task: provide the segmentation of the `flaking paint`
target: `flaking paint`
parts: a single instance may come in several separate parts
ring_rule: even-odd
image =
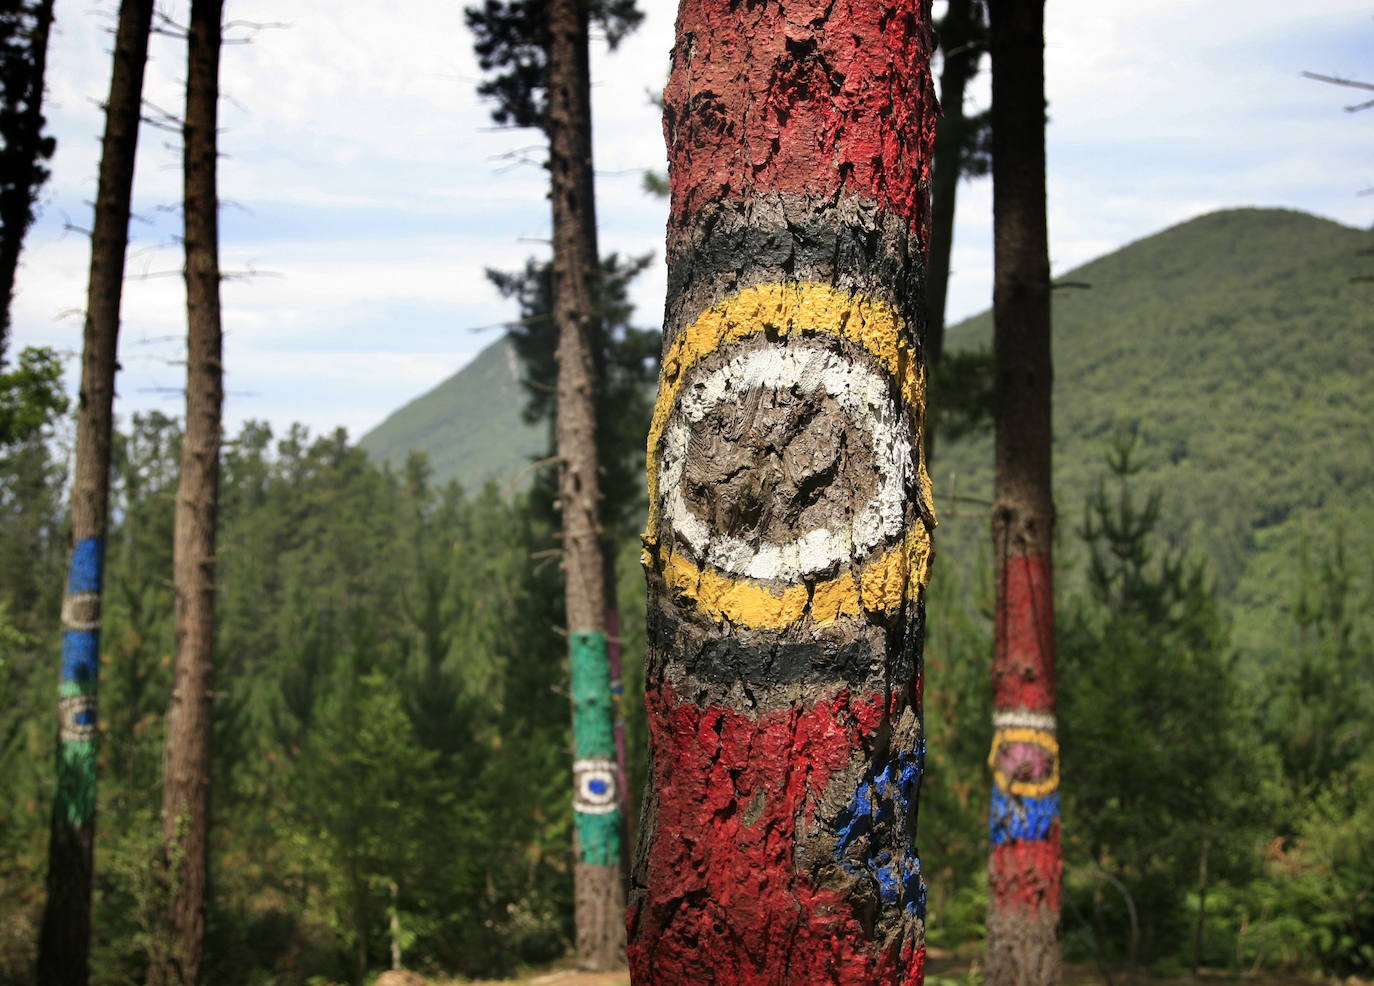
[[[924,895],[915,854],[903,855],[902,841],[872,847],[866,856],[845,855],[846,844],[860,842],[881,811],[912,810],[919,773],[919,750],[899,751],[873,764],[865,759],[884,726],[898,717],[886,696],[856,697],[843,688],[807,707],[789,707],[754,718],[732,708],[681,702],[670,688],[646,695],[658,829],[674,836],[653,841],[644,874],[647,895],[629,917],[633,933],[629,956],[634,983],[711,983],[717,986],[792,986],[802,983],[866,986],[876,983],[919,984],[925,952],[902,928],[921,925]],[[887,910],[896,915],[892,938],[874,942],[865,926]],[[790,957],[787,968],[760,960],[783,952]]]
[[[722,200],[744,200],[759,192],[788,192],[823,197],[855,195],[904,218],[923,243],[928,243],[928,187],[938,109],[927,64],[932,42],[927,0],[794,0],[766,3],[722,3],[717,0],[685,0],[680,4],[678,42],[673,51],[673,70],[665,96],[665,117],[674,219],[692,215]]]

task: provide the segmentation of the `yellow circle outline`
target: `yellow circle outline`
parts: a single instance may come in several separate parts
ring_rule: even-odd
[[[1045,730],[1022,727],[995,730],[988,761],[993,773],[994,782],[1003,790],[1018,797],[1040,797],[1057,790],[1060,782],[1059,763],[1059,749],[1055,734]],[[997,754],[1002,744],[1015,742],[1030,743],[1044,747],[1052,756],[1053,767],[1051,775],[1044,780],[1029,782],[1009,782],[997,764]]]
[[[915,442],[920,446],[925,389],[923,370],[906,332],[904,320],[889,303],[847,293],[820,282],[770,283],[748,288],[706,310],[678,336],[665,355],[647,445],[649,512],[643,559],[648,566],[653,560],[649,549],[658,544],[659,509],[657,449],[690,367],[724,346],[771,330],[779,335],[828,334],[853,342],[868,352],[899,385],[903,401],[916,423]],[[918,519],[900,543],[861,568],[815,584],[792,585],[779,592],[704,568],[670,549],[661,567],[667,587],[694,600],[712,618],[763,629],[777,630],[800,621],[809,609],[813,623],[823,625],[865,610],[887,612],[916,595],[927,582],[931,547],[927,525]],[[924,462],[918,462],[918,486],[925,510],[929,512],[932,498]]]

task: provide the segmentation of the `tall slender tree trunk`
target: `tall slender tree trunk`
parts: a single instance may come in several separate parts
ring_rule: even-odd
[[[166,954],[151,965],[149,980],[155,986],[193,986],[200,981],[206,917],[212,728],[216,526],[223,389],[217,205],[217,100],[223,0],[192,0],[189,33],[184,145],[184,228],[188,324],[186,418],[174,526],[174,585],[176,601],[176,647],[173,690],[168,713],[162,814],[163,872],[166,882]]]
[[[600,500],[595,421],[592,278],[596,267],[586,0],[550,0],[549,125],[553,244],[554,319],[558,330],[557,449],[560,460],[559,499],[563,541],[574,726],[573,802],[576,822],[575,916],[578,965],[585,970],[605,970],[621,965],[624,951],[624,896],[621,878],[620,819],[606,627],[606,576],[599,514]]]
[[[981,50],[973,45],[976,36],[973,8],[976,0],[950,0],[940,31],[940,46],[944,54],[940,83],[941,119],[938,125],[934,152],[931,197],[932,226],[927,287],[927,333],[926,354],[929,368],[938,365],[943,352],[946,305],[958,184],[961,176],[960,164],[966,124],[964,105],[966,85],[976,70]],[[934,432],[927,432],[928,452]]]
[[[1043,0],[991,0],[993,91],[995,434],[996,472],[992,527],[997,583],[993,669],[994,698],[991,793],[987,981],[991,986],[1048,986],[1061,975],[1058,934],[1061,868],[1054,664],[1054,618],[1051,550],[1054,522],[1051,480],[1052,398],[1051,324],[1044,145]]]
[[[120,310],[144,72],[153,0],[122,0],[117,30],[94,217],[85,324],[72,497],[72,551],[64,606],[56,792],[51,825],[47,898],[40,934],[37,979],[40,986],[82,986],[87,982],[98,747],[97,698],[99,675],[101,593],[108,511],[112,413]]]
[[[33,219],[33,207],[38,189],[48,173],[39,162],[51,153],[51,145],[44,151],[42,102],[44,94],[46,58],[54,10],[54,0],[40,0],[33,9],[34,24],[26,43],[32,54],[32,69],[22,80],[22,106],[12,145],[3,149],[8,164],[16,169],[13,182],[0,193],[0,306],[0,365],[2,365],[9,335],[11,320],[10,312],[18,263],[24,238]],[[8,93],[12,97],[20,93]]]
[[[650,516],[644,540],[649,597],[646,685],[651,758],[629,908],[631,978],[639,985],[917,984],[923,980],[925,892],[913,839],[924,744],[920,723],[922,623],[933,514],[921,453],[925,382],[922,351],[924,250],[928,235],[927,182],[937,111],[929,74],[930,6],[922,0],[851,0],[812,4],[682,0],[665,104],[671,192],[663,370],[647,448]]]

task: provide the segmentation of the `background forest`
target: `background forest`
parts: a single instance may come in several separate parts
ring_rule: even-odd
[[[1239,209],[1205,213],[1058,276],[1055,293],[1058,715],[1063,755],[1064,955],[1111,981],[1116,969],[1374,977],[1374,456],[1369,453],[1374,342],[1367,232],[1296,211]],[[548,265],[538,260],[485,274],[514,322],[465,368],[359,437],[248,418],[223,440],[217,539],[212,858],[205,983],[361,983],[394,962],[436,977],[502,977],[567,957],[574,939],[568,651],[553,471]],[[100,749],[91,982],[139,983],[164,950],[157,870],[166,714],[175,648],[171,545],[184,423],[166,412],[121,409],[114,446],[101,658]],[[943,953],[976,954],[985,934],[992,579],[987,533],[992,473],[988,417],[990,317],[983,313],[948,328],[945,358],[932,381],[938,558],[927,603],[925,713],[928,754],[918,840],[929,891],[928,944]],[[30,350],[15,363],[0,410],[0,984],[29,982],[42,915],[54,773],[54,660],[70,540],[75,432],[60,391],[60,354]],[[660,340],[630,303],[654,258],[607,252],[596,275],[603,469],[623,654],[631,834],[644,781],[643,444]],[[520,68],[531,41],[498,37],[491,48]],[[632,16],[633,3],[606,0],[602,23]],[[501,106],[522,93],[486,86]]]
[[[1074,273],[1095,286],[1061,302],[1060,672],[1066,854],[1065,952],[1070,960],[1168,969],[1285,967],[1368,973],[1374,964],[1374,743],[1374,601],[1367,553],[1369,462],[1341,417],[1349,392],[1370,374],[1368,313],[1341,304],[1358,234],[1293,213],[1250,212],[1201,219]],[[213,898],[209,982],[299,982],[384,965],[394,936],[410,968],[493,976],[564,955],[571,937],[571,811],[564,793],[569,740],[560,584],[546,470],[527,466],[469,491],[436,475],[420,452],[386,465],[346,438],[248,424],[224,446]],[[154,938],[152,869],[164,708],[171,675],[170,530],[180,434],[174,419],[152,413],[127,420],[118,440],[107,612],[94,981],[138,982]],[[1310,292],[1283,295],[1310,325],[1332,310],[1312,342],[1337,354],[1283,374],[1300,397],[1274,418],[1248,398],[1187,431],[1188,449],[1177,450],[1168,407],[1122,389],[1130,359],[1078,367],[1077,331],[1121,339],[1212,316],[1200,300],[1191,315],[1116,304],[1133,282],[1161,274],[1139,260],[1152,250],[1187,267],[1187,244],[1215,258],[1213,239],[1236,240],[1265,252],[1263,233],[1311,242]],[[978,430],[936,452],[944,519],[929,610],[927,722],[931,763],[923,791],[919,840],[931,893],[930,944],[950,949],[982,938],[991,564],[982,553]],[[4,981],[22,982],[30,958],[41,892],[50,778],[50,646],[65,554],[65,433],[61,426],[6,450],[0,480],[4,658],[0,723]],[[631,517],[618,563],[634,807],[645,733],[638,679],[644,603]],[[1308,470],[1265,488],[1245,457],[1207,450],[1211,434],[1273,442],[1277,419],[1302,411],[1307,433],[1331,438],[1293,451]],[[440,389],[482,397],[496,416],[521,406],[506,377],[481,365]],[[1252,317],[1247,328],[1207,338],[1264,354],[1263,334],[1293,322]],[[1208,498],[1224,500],[1238,538],[1205,522]],[[1186,376],[1214,377],[1227,349],[1214,344]],[[953,328],[952,337],[976,348],[978,320]],[[1224,284],[1227,263],[1216,259],[1197,283]],[[626,439],[620,452],[630,468],[643,453]]]

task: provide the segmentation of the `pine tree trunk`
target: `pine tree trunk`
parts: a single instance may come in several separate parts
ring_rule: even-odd
[[[922,350],[924,249],[928,235],[926,187],[937,110],[929,78],[930,6],[922,0],[852,0],[811,4],[682,0],[665,106],[671,192],[663,370],[649,438],[649,524],[644,538],[649,597],[646,685],[651,757],[629,908],[631,977],[639,986],[913,984],[922,982],[925,893],[913,841],[923,748],[920,719],[922,608],[934,518],[921,453],[925,382]]]
[[[996,471],[992,529],[997,581],[993,669],[994,701],[991,793],[987,981],[992,986],[1047,986],[1060,980],[1058,931],[1061,871],[1058,750],[1054,712],[1054,617],[1051,549],[1054,521],[1051,481],[1052,395],[1051,326],[1044,145],[1043,0],[995,0],[990,4],[993,82],[995,436]]]
[[[206,913],[212,727],[216,525],[222,400],[222,337],[220,316],[216,169],[218,78],[223,0],[192,0],[189,32],[184,149],[184,208],[188,333],[186,417],[174,527],[174,584],[176,600],[176,648],[173,691],[168,713],[162,814],[163,866],[167,895],[167,954],[151,966],[149,980],[156,986],[193,986],[200,981]]]
[[[943,350],[946,304],[955,213],[962,147],[965,137],[964,97],[967,83],[973,74],[981,53],[970,44],[974,38],[972,7],[975,0],[950,0],[940,31],[940,45],[945,55],[940,81],[941,119],[938,125],[933,160],[931,195],[932,228],[927,288],[927,364],[932,368],[939,363]],[[933,432],[927,432],[928,452]]]
[[[44,122],[42,107],[47,52],[53,16],[54,0],[40,0],[33,9],[34,25],[27,42],[32,53],[32,70],[24,80],[23,107],[19,112],[19,125],[14,146],[4,148],[5,157],[17,173],[11,176],[12,183],[0,193],[0,305],[0,365],[3,365],[11,324],[10,312],[18,263],[24,238],[33,220],[33,205],[46,171],[39,171],[43,142],[42,129]]]
[[[606,579],[599,518],[600,500],[595,421],[592,280],[596,264],[586,4],[577,0],[550,0],[549,99],[548,123],[552,201],[554,321],[558,331],[557,450],[560,460],[559,503],[562,525],[574,727],[573,802],[576,822],[575,915],[578,966],[589,971],[616,968],[624,961],[624,898],[620,872],[620,820],[606,628]]]
[[[99,675],[101,593],[108,511],[112,416],[120,310],[144,72],[153,0],[122,0],[117,31],[92,233],[72,497],[72,548],[69,579],[64,604],[56,794],[51,825],[47,900],[40,934],[37,979],[40,986],[82,986],[87,982],[97,766],[97,695]]]

